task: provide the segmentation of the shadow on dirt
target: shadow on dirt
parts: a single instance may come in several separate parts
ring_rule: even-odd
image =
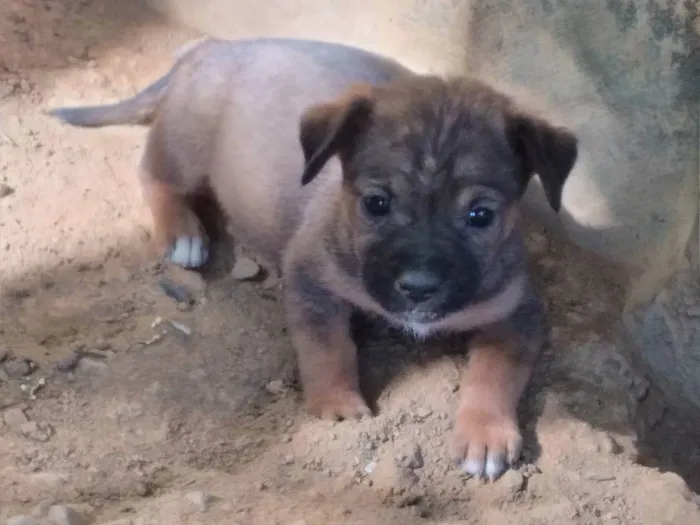
[[[116,2],[105,0],[36,0],[24,3],[7,2],[0,6],[0,27],[5,38],[12,40],[14,45],[4,46],[0,59],[0,66],[7,71],[39,69],[50,75],[52,71],[70,66],[77,61],[96,59],[120,44],[144,31],[163,24],[162,17],[149,10],[141,0],[127,0]]]

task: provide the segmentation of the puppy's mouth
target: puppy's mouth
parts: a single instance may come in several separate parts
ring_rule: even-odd
[[[394,315],[402,323],[418,323],[422,324],[436,322],[443,318],[444,314],[440,312],[432,310],[427,310],[420,308],[414,308],[416,309],[407,310]]]

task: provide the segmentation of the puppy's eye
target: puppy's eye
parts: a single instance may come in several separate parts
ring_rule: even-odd
[[[478,206],[469,211],[466,220],[468,226],[481,229],[486,228],[492,224],[495,217],[494,211],[488,208],[482,206]]]
[[[388,195],[377,193],[363,197],[362,204],[364,209],[367,214],[373,217],[381,217],[386,215],[389,213],[391,200]]]

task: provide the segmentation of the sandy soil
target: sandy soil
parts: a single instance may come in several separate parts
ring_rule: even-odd
[[[159,264],[149,248],[149,220],[139,198],[134,171],[144,129],[77,130],[62,126],[41,113],[47,107],[81,101],[99,102],[131,94],[168,68],[173,50],[196,34],[169,26],[141,8],[135,0],[7,0],[0,5],[0,461],[0,523],[24,524],[247,524],[416,523],[505,525],[624,524],[654,525],[700,523],[700,441],[692,439],[642,378],[635,377],[618,355],[614,329],[621,298],[620,276],[532,225],[528,236],[539,283],[548,300],[554,329],[553,346],[544,359],[521,411],[527,444],[521,465],[497,482],[488,484],[464,477],[449,463],[447,451],[458,373],[465,357],[447,352],[440,340],[417,345],[381,326],[357,323],[365,388],[378,407],[378,417],[360,422],[331,423],[316,420],[305,412],[294,378],[294,359],[285,331],[278,291],[254,282],[237,282],[229,276],[235,252],[225,236],[215,248],[215,263],[202,275]],[[164,279],[185,295],[179,302],[164,293]]]

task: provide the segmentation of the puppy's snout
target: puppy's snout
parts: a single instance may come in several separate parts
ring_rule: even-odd
[[[401,294],[414,303],[421,303],[428,300],[439,292],[444,280],[436,273],[426,270],[408,270],[401,274],[394,283],[395,287]]]

